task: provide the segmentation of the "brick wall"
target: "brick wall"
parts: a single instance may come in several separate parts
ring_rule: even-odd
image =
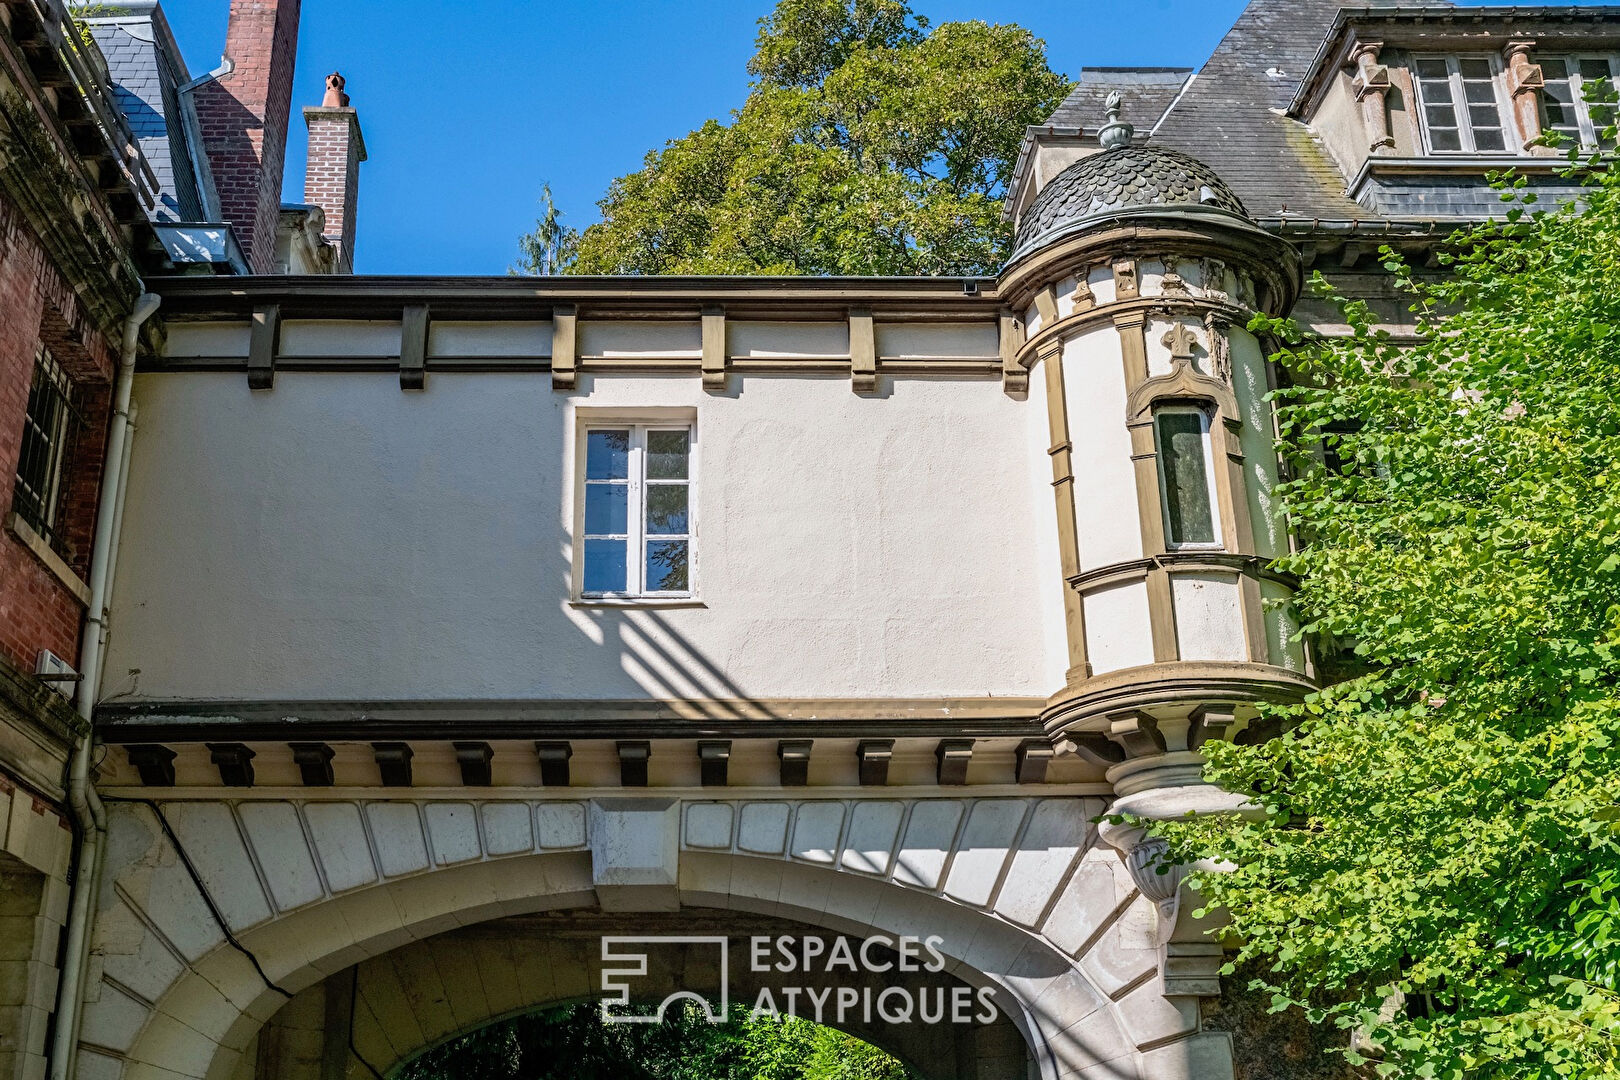
[[[49,260],[39,241],[10,204],[0,197],[0,351],[0,653],[32,672],[37,652],[46,648],[75,663],[83,608],[72,592],[3,524],[10,514],[23,426],[37,345],[42,339],[73,379],[75,400],[84,422],[77,433],[72,457],[64,463],[65,495],[60,523],[65,559],[82,578],[87,574],[109,415],[114,347],[90,327],[77,298]]]
[[[234,227],[253,273],[269,273],[274,267],[275,245],[301,0],[232,0],[225,55],[235,66],[230,73],[197,87],[195,102],[204,143],[224,216]]]
[[[355,108],[323,107],[305,108],[304,113],[309,135],[304,192],[304,201],[321,207],[325,213],[324,236],[337,247],[337,273],[352,273],[355,236],[359,165],[366,157]]]

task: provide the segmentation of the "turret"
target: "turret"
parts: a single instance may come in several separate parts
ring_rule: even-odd
[[[1133,141],[1112,100],[1100,147],[1047,182],[1022,214],[1001,289],[1026,330],[1019,358],[1048,414],[1070,667],[1066,683],[1049,701],[1043,721],[1054,740],[1104,766],[1123,809],[1211,801],[1201,783],[1200,744],[1243,728],[1262,701],[1298,698],[1313,686],[1287,607],[1291,585],[1268,565],[1288,544],[1272,495],[1278,476],[1266,349],[1245,327],[1254,313],[1285,314],[1297,297],[1301,269],[1293,248],[1256,226],[1233,191],[1207,165],[1179,152]]]

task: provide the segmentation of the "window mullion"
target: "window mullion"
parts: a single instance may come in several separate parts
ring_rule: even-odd
[[[645,463],[646,429],[643,425],[631,427],[630,456],[628,472],[627,526],[628,534],[627,547],[627,590],[634,595],[642,595],[645,591]]]
[[[1475,144],[1472,126],[1472,116],[1468,109],[1466,90],[1457,57],[1447,57],[1448,81],[1451,93],[1453,113],[1462,149],[1467,152],[1475,152]]]

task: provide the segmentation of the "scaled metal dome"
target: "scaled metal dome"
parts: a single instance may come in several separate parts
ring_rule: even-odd
[[[1153,145],[1130,145],[1131,127],[1118,121],[1118,101],[1110,100],[1109,123],[1098,133],[1105,148],[1070,165],[1043,187],[1019,222],[1011,262],[1100,218],[1165,210],[1201,212],[1218,211],[1249,219],[1241,201],[1210,167],[1185,153]]]

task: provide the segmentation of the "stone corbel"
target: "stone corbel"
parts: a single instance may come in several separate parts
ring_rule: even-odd
[[[1540,66],[1529,61],[1529,53],[1536,46],[1534,41],[1515,40],[1504,45],[1503,54],[1508,87],[1513,106],[1514,117],[1523,148],[1528,149],[1542,136],[1539,93],[1544,90],[1544,76]]]
[[[1356,99],[1361,106],[1363,122],[1369,141],[1369,154],[1392,153],[1395,145],[1391,132],[1387,102],[1390,80],[1387,66],[1377,62],[1383,45],[1382,41],[1358,41],[1352,50],[1351,59],[1356,69],[1351,85]]]
[[[1120,852],[1137,892],[1154,904],[1157,916],[1153,942],[1159,950],[1160,973],[1166,995],[1214,996],[1220,993],[1219,971],[1224,961],[1222,946],[1207,933],[1220,922],[1218,912],[1195,917],[1198,906],[1187,894],[1186,881],[1191,866],[1168,862],[1168,843],[1150,835],[1144,822],[1179,819],[1191,815],[1248,813],[1253,807],[1245,800],[1206,783],[1196,783],[1154,789],[1118,799],[1099,828],[1100,838]],[[1112,819],[1117,815],[1129,819],[1116,824]]]

